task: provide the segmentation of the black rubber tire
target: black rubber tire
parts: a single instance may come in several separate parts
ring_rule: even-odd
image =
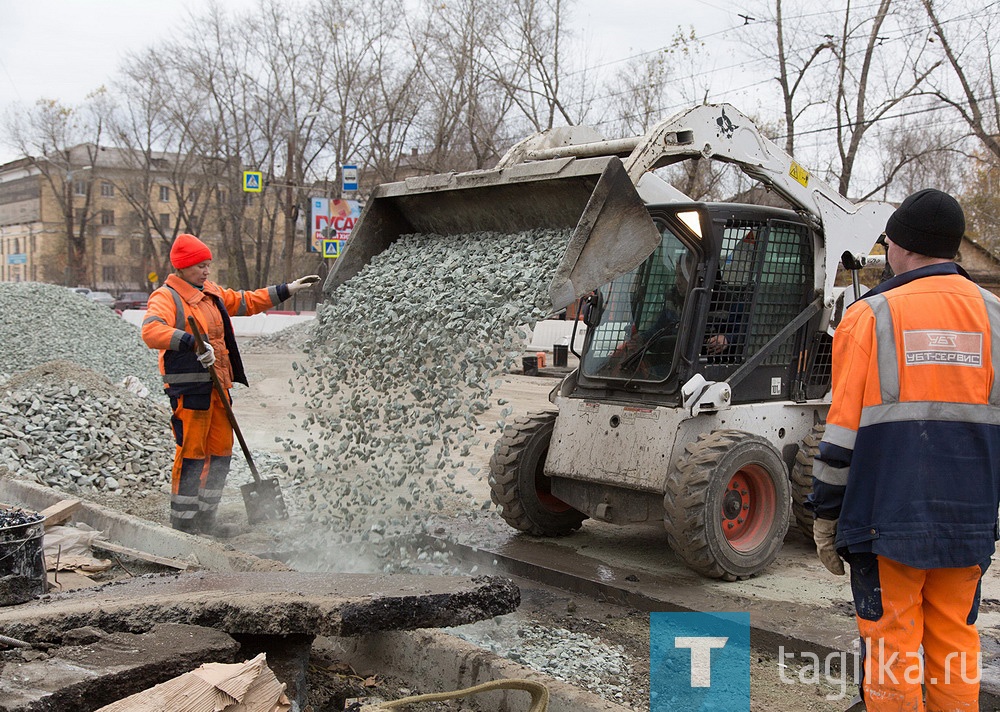
[[[762,437],[735,430],[722,430],[704,434],[696,441],[686,445],[685,451],[668,477],[664,501],[664,522],[670,547],[692,569],[708,577],[731,581],[748,578],[762,571],[777,557],[789,525],[790,489],[787,469],[777,451]],[[736,539],[732,544],[726,534],[726,530],[745,536],[746,540]],[[729,488],[730,483],[749,482],[751,486]],[[731,515],[723,515],[724,505]]]
[[[813,483],[813,461],[819,450],[819,444],[825,434],[825,424],[821,423],[813,426],[811,433],[800,442],[791,474],[792,510],[799,530],[811,541],[813,537],[813,514],[805,508],[805,504],[812,491]]]
[[[498,507],[501,517],[512,527],[520,531],[537,536],[562,536],[578,530],[587,516],[548,494],[551,480],[542,473],[557,413],[543,412],[520,417],[506,427],[490,461],[490,473],[491,499]]]

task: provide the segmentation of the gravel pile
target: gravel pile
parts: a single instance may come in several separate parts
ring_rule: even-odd
[[[451,628],[448,632],[473,644],[567,683],[586,689],[606,699],[627,705],[629,692],[623,687],[633,676],[633,665],[622,645],[610,646],[590,635],[542,626],[531,622],[510,625],[500,619]],[[552,643],[558,639],[558,646]]]
[[[338,543],[356,541],[382,545],[383,571],[395,570],[400,558],[413,559],[413,551],[399,551],[398,540],[425,529],[432,514],[474,514],[492,507],[490,501],[480,502],[454,480],[474,448],[491,449],[512,409],[503,407],[499,422],[480,422],[479,417],[489,408],[496,379],[517,367],[534,323],[546,315],[547,288],[568,239],[568,231],[536,230],[513,235],[489,233],[446,236],[406,235],[345,283],[319,311],[304,364],[296,364],[296,384],[306,403],[302,427],[312,434],[303,447],[277,437],[289,453],[291,474],[307,485],[308,499],[295,506],[312,525],[310,537],[321,527],[331,548],[320,561],[296,563],[301,567],[338,570]],[[432,558],[435,552],[417,552],[416,557]],[[488,474],[468,468],[475,477]]]
[[[151,393],[162,394],[162,384],[159,379],[156,353],[145,346],[136,327],[125,321],[113,311],[63,287],[48,284],[28,282],[24,283],[0,283],[0,373],[15,374],[53,360],[65,360],[104,375],[116,384],[129,376],[137,377]]]
[[[12,377],[0,387],[0,465],[22,478],[28,478],[68,493],[91,499],[124,496],[142,498],[150,495],[162,499],[162,487],[169,482],[174,446],[168,427],[170,413],[163,406],[113,383],[105,377],[74,363],[58,361],[48,363]]]

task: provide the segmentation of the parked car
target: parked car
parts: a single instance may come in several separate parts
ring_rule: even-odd
[[[116,300],[110,293],[101,291],[91,291],[84,296],[99,304],[112,308],[114,307]]]
[[[142,310],[146,309],[149,295],[144,292],[123,292],[114,304],[114,309],[121,311],[128,309],[133,309]]]
[[[67,288],[74,293],[80,295],[85,296],[91,292],[90,288],[80,287],[75,288]]]

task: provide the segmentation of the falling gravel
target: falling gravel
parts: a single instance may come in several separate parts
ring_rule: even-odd
[[[564,250],[569,232],[553,230],[535,230],[516,234],[406,235],[339,288],[319,311],[304,363],[292,365],[298,370],[295,385],[306,399],[306,415],[300,425],[311,434],[304,446],[279,438],[288,452],[292,475],[306,483],[307,498],[295,506],[310,524],[310,549],[318,539],[329,545],[320,560],[293,562],[297,567],[337,570],[346,565],[335,553],[340,542],[364,542],[377,552],[382,570],[392,571],[402,562],[429,560],[441,552],[413,551],[406,545],[412,535],[426,531],[434,514],[477,516],[489,507],[456,483],[456,472],[466,469],[465,460],[475,448],[490,450],[512,409],[503,407],[501,421],[482,422],[480,417],[489,407],[497,378],[511,371],[519,361],[536,321],[546,316],[547,287]],[[485,478],[486,473],[467,468],[472,475]]]
[[[162,384],[159,379],[156,353],[147,348],[141,340],[139,330],[108,308],[60,286],[41,283],[26,282],[22,283],[0,283],[0,374],[17,374],[49,361],[65,360],[104,375],[116,384],[131,376],[138,379],[152,393],[162,393]]]

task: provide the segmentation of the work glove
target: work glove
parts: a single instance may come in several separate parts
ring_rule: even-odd
[[[206,341],[203,342],[205,350],[203,353],[197,355],[198,361],[207,369],[211,367],[215,363],[216,359],[214,349],[211,344]]]
[[[813,535],[818,557],[825,567],[832,573],[836,575],[845,575],[844,563],[837,552],[835,543],[838,520],[816,518],[813,525]]]
[[[318,282],[321,278],[317,275],[307,275],[291,282],[287,284],[290,295],[294,295],[301,290],[309,287]]]

